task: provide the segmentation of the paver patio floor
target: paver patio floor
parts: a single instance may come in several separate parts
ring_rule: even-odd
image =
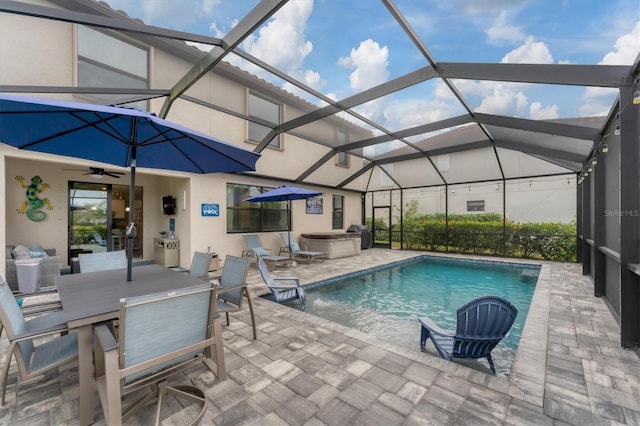
[[[468,424],[551,425],[640,424],[640,361],[637,352],[619,347],[619,327],[603,300],[594,297],[591,281],[582,275],[579,264],[535,262],[543,265],[516,357],[508,379],[492,377],[483,366],[448,362],[430,354],[420,352],[418,342],[411,348],[386,344],[360,332],[257,297],[253,297],[258,327],[258,340],[252,339],[248,310],[232,315],[230,326],[224,328],[225,350],[228,378],[220,382],[206,368],[195,368],[173,378],[174,382],[191,383],[203,388],[210,401],[202,425],[361,425]],[[78,393],[77,367],[70,367],[18,385],[16,398],[16,368],[11,366],[6,404],[0,408],[0,425],[77,425]],[[273,275],[298,275],[305,284],[425,254],[408,251],[370,249],[355,257],[330,260],[317,264],[298,264],[289,269],[271,268]],[[252,266],[249,276],[252,293],[257,296],[266,292],[256,268]],[[148,407],[126,423],[133,425],[145,425],[152,421],[154,407]],[[163,424],[183,424],[190,409],[168,405],[176,412]],[[0,354],[4,360],[9,343],[3,333],[0,343]],[[106,424],[96,397],[96,425]]]

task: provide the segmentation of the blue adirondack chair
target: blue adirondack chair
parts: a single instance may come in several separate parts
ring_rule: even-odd
[[[473,300],[457,309],[457,327],[455,333],[441,329],[433,321],[426,317],[419,318],[421,325],[421,350],[425,348],[426,342],[430,337],[439,354],[444,358],[451,361],[455,358],[467,358],[473,359],[486,358],[493,373],[496,374],[491,352],[502,339],[507,335],[515,320],[518,311],[509,301],[497,296],[484,296]]]

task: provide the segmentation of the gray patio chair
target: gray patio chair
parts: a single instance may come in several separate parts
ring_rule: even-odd
[[[209,253],[200,252],[196,251],[194,253],[189,271],[189,275],[196,277],[208,277],[210,262],[211,264],[212,255]]]
[[[121,250],[117,251],[88,253],[79,253],[78,256],[79,260],[80,272],[83,273],[116,269],[123,269],[127,268],[127,258],[125,250]]]
[[[54,288],[53,291],[47,291],[40,293],[20,293],[12,292],[13,295],[27,323],[28,330],[33,331],[45,328],[55,324],[65,324],[64,316],[62,311],[62,307],[59,299],[51,299],[39,302],[32,302],[25,303],[26,300],[47,294],[55,294],[56,290]],[[0,320],[0,337],[5,329]],[[8,285],[1,276],[0,277],[0,285]],[[34,318],[28,319],[30,317]]]
[[[486,358],[493,374],[496,374],[491,352],[508,333],[517,315],[517,309],[508,301],[497,296],[484,296],[473,300],[457,309],[457,327],[455,332],[443,330],[427,317],[418,318],[421,324],[421,337],[420,341],[421,349],[425,348],[426,342],[430,337],[439,354],[450,362],[455,358],[462,358],[473,359]]]
[[[318,262],[323,262],[327,256],[324,252],[314,251],[302,250],[299,245],[294,238],[290,238],[290,232],[284,232],[280,234],[284,244],[280,249],[280,254],[286,253],[288,254],[290,249],[294,260],[301,260],[307,263]]]
[[[302,310],[305,310],[305,301],[304,290],[300,286],[298,277],[279,277],[275,278],[271,277],[264,262],[260,259],[258,259],[258,266],[263,280],[274,296],[276,301],[280,303],[286,302],[298,299]],[[277,285],[276,282],[282,282],[285,281],[289,281],[294,283],[294,285]]]
[[[191,424],[197,424],[207,409],[207,399],[203,391],[193,386],[171,386],[166,382],[170,376],[202,362],[222,381],[225,377],[223,345],[221,328],[214,309],[213,288],[211,282],[198,285],[172,291],[128,298],[120,301],[119,330],[119,342],[108,327],[101,325],[96,328],[96,380],[102,407],[108,425],[119,425],[141,408],[146,407],[151,400],[157,398],[156,425],[159,421],[163,401],[168,394],[194,404],[202,405]],[[214,354],[215,361],[210,357]]]
[[[77,333],[73,332],[60,336],[61,331],[68,331],[66,323],[60,314],[51,314],[26,321],[8,285],[3,283],[0,287],[0,320],[5,329],[10,344],[5,361],[3,365],[0,380],[1,393],[0,404],[4,406],[9,368],[12,357],[15,357],[18,367],[18,381],[29,379],[68,363],[78,361],[78,348]]]
[[[219,279],[219,285],[216,289],[217,300],[216,309],[216,313],[225,313],[226,316],[227,326],[230,325],[229,313],[236,312],[243,310],[243,298],[246,298],[249,308],[253,332],[253,338],[257,340],[257,332],[255,318],[251,299],[248,288],[247,279],[249,264],[249,259],[245,257],[240,257],[227,255],[224,262],[221,275]]]
[[[248,248],[249,249],[243,251],[242,256],[245,257],[260,258],[266,261],[271,261],[277,266],[284,266],[291,263],[291,258],[288,256],[274,255],[270,254],[270,249],[264,248],[258,235],[254,234],[242,235]]]

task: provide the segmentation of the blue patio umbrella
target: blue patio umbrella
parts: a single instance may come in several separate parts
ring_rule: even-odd
[[[135,168],[139,167],[201,173],[255,171],[255,164],[260,155],[160,118],[151,113],[128,107],[108,106],[0,94],[0,142],[22,149],[97,161],[123,167],[129,167],[131,171],[130,205],[134,205],[135,195]],[[134,209],[130,209],[129,216],[127,255],[128,259],[127,280],[131,280],[133,238],[135,238]]]
[[[292,256],[291,243],[291,209],[290,204],[292,200],[306,199],[321,196],[321,192],[314,191],[293,186],[285,185],[248,198],[243,201],[256,202],[283,201],[287,201],[287,211],[289,251],[289,255]]]

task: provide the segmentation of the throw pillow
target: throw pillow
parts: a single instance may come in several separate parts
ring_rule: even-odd
[[[268,253],[264,248],[261,247],[257,248],[251,249],[256,257],[267,256],[268,254]]]
[[[39,245],[29,248],[30,252],[30,257],[33,258],[43,258],[48,257],[48,255],[40,245]]]
[[[29,248],[23,245],[16,245],[14,249],[12,251],[12,255],[13,259],[26,259],[31,258],[30,252]]]

